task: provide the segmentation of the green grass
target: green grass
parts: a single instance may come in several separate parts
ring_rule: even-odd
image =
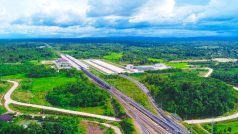
[[[1,106],[0,104],[0,114],[2,114],[6,112],[7,112],[7,111],[2,104]]]
[[[7,89],[8,91],[11,86],[11,84],[7,82],[1,82],[0,80],[0,100],[7,91]]]
[[[29,89],[25,89],[21,87],[22,84],[20,83],[20,88],[19,88],[13,93],[12,98],[15,100],[22,102],[35,104],[49,106],[53,106],[48,102],[46,101],[45,97],[49,91],[50,91],[55,87],[56,87],[67,84],[68,83],[75,82],[76,80],[76,78],[71,78],[60,76],[56,77],[52,77],[40,78],[34,78],[30,79],[25,77],[22,78],[22,82],[24,80],[30,80],[32,81],[31,88]],[[88,107],[84,108],[78,107],[58,107],[61,108],[73,110],[79,111],[92,113],[97,114],[105,114],[105,109],[103,106],[100,106],[96,107]]]
[[[162,59],[152,58],[150,58],[146,59],[152,62],[161,63],[167,64],[165,65],[169,66],[180,69],[185,69],[189,68],[188,63],[181,63],[183,62],[179,63],[176,63],[168,62]]]
[[[41,109],[28,107],[20,106],[14,104],[10,104],[9,106],[11,110],[12,109],[14,111],[20,112],[26,114],[38,114],[43,111]]]
[[[166,65],[176,68],[181,69],[185,69],[189,68],[188,63],[174,63],[168,62],[164,64],[166,64]]]
[[[149,110],[154,113],[156,113],[156,111],[146,95],[142,90],[138,88],[136,84],[122,77],[116,75],[106,76],[103,74],[95,70],[91,70],[94,74],[105,80],[110,84],[119,90],[124,94],[131,98]]]
[[[10,80],[22,79],[26,78],[25,74],[16,74],[18,75],[14,75],[2,76],[3,81],[4,80],[9,80],[12,79]]]
[[[147,58],[148,61],[161,63],[165,63],[166,61],[162,59],[152,58]]]
[[[58,76],[60,77],[53,77],[39,78],[27,79],[29,78],[24,78],[24,80],[32,80],[31,89],[26,89],[22,88],[22,87],[16,90],[13,94],[13,99],[21,102],[37,104],[42,105],[49,105],[49,104],[45,99],[46,94],[55,87],[59,86],[72,82],[76,81],[76,79],[74,78],[70,78],[64,77]],[[20,85],[22,85],[21,82]]]
[[[0,80],[0,103],[2,103],[2,99],[4,95],[7,91],[8,90],[10,89],[11,85],[12,84],[5,82],[1,82]],[[0,105],[0,114],[2,114],[6,112],[6,110],[3,105],[4,104]]]
[[[213,127],[214,126],[213,130],[216,134],[217,133],[225,132],[225,131],[229,134],[231,134],[238,133],[238,120],[232,120],[234,121],[230,121],[222,122],[214,123]],[[204,128],[211,132],[212,128],[212,124],[207,124],[202,126],[204,127]],[[230,129],[231,129],[231,132],[227,131]]]
[[[209,132],[203,128],[200,124],[192,125],[185,124],[185,125],[187,128],[191,133],[192,134],[209,134]]]
[[[104,59],[112,61],[116,61],[120,60],[123,55],[123,53],[119,53],[113,52],[108,55],[102,57],[104,58]]]

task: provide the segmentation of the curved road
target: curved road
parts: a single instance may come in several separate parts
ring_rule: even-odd
[[[211,68],[203,68],[208,70],[208,73],[203,76],[205,77],[210,77],[213,72],[213,69]]]
[[[11,97],[11,95],[19,85],[19,83],[15,81],[8,80],[8,82],[12,83],[13,85],[10,89],[4,96],[4,102],[5,100],[4,104],[5,108],[10,112],[15,112],[9,108],[9,104],[13,104],[23,106],[29,107],[42,109],[45,110],[54,111],[62,113],[76,115],[81,116],[92,117],[106,120],[113,121],[120,121],[120,119],[112,117],[100,115],[88,113],[75,111],[63,109],[51,107],[39,105],[24,103],[12,100]]]
[[[207,123],[218,122],[230,120],[238,118],[238,112],[232,115],[222,117],[210,118],[205,119],[189,120],[188,120],[183,121],[189,124],[198,124]],[[213,74],[213,69],[211,68],[205,68],[209,70],[208,73],[203,77],[207,77],[211,76],[212,72]],[[234,89],[238,91],[238,87],[233,86]]]

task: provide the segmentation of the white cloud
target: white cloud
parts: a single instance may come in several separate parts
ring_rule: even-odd
[[[165,23],[168,24],[184,23],[195,22],[197,21],[197,17],[196,14],[201,12],[205,10],[207,6],[202,5],[198,5],[188,4],[178,5],[175,0],[150,0],[141,8],[140,8],[139,12],[134,15],[130,20],[132,22],[143,22],[143,21],[152,23],[157,24]]]
[[[200,26],[206,21],[206,25],[217,26],[217,24],[223,25],[225,23],[231,27],[238,21],[232,22],[235,23],[231,25],[228,21],[222,19],[236,18],[238,20],[237,9],[238,1],[236,0],[209,0],[205,0],[206,2],[183,0],[0,0],[0,34],[13,33],[34,35],[38,35],[42,36],[47,34],[67,36],[73,35],[86,36],[95,35],[98,33],[108,35],[118,35],[122,34],[127,35],[143,34],[148,35],[168,35],[170,34],[165,32],[175,33],[179,33],[181,30],[180,34],[186,34],[190,32],[195,35],[196,29],[191,30],[191,26],[197,29],[198,33],[203,34],[199,30]],[[217,33],[217,31],[213,31],[206,27],[207,29],[202,29],[207,33]],[[148,33],[144,30],[147,29]]]
[[[141,7],[137,13],[130,19],[130,22],[137,22],[146,21],[154,23],[154,22],[158,22],[165,21],[174,17],[173,11],[174,11],[175,4],[175,0],[149,0],[145,5]]]
[[[207,20],[212,19],[217,19],[232,18],[238,18],[238,7],[237,9],[238,1],[236,0],[228,0],[230,1],[224,0],[211,0],[209,4],[206,7],[205,5],[205,9],[196,15],[196,18],[199,20],[203,20],[203,19]]]

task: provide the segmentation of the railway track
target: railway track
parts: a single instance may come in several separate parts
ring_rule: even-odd
[[[123,74],[119,74],[120,76],[129,80],[135,83],[148,97],[150,101],[156,110],[157,112],[161,117],[162,118],[163,118],[175,126],[177,126],[178,129],[184,129],[184,131],[187,131],[186,128],[179,123],[178,119],[175,118],[171,116],[166,114],[157,104],[154,100],[150,93],[149,89],[140,82],[128,76]]]
[[[170,122],[170,121],[160,117],[155,116],[154,114],[147,110],[143,107],[128,97],[123,94],[115,88],[110,85],[98,77],[93,74],[83,67],[79,65],[75,59],[72,59],[71,56],[64,55],[65,58],[76,65],[78,65],[77,69],[81,69],[85,74],[93,80],[100,86],[116,97],[117,97],[119,101],[123,104],[128,112],[132,114],[129,115],[136,121],[137,121],[141,128],[143,132],[143,133],[148,134],[152,133],[153,134],[164,134],[168,133],[177,134],[189,134],[190,132],[181,128],[173,123]]]

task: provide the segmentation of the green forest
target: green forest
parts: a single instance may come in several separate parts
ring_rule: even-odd
[[[226,82],[232,85],[237,86],[238,86],[238,63],[224,63],[220,64],[211,66],[214,68],[214,73],[212,75],[213,78],[216,78]]]
[[[209,59],[223,57],[237,58],[238,54],[237,53],[238,46],[237,48],[238,41],[181,41],[175,42],[155,40],[148,41],[138,40],[134,40],[130,42],[125,42],[119,43],[115,42],[109,43],[105,42],[93,43],[81,42],[68,44],[60,43],[54,46],[56,48],[60,51],[69,54],[78,58],[105,58],[105,59],[127,63],[138,64],[150,64],[155,62],[150,58],[158,59],[162,59],[166,61],[176,60],[191,59]]]
[[[0,63],[14,63],[30,61],[35,60],[45,60],[49,59],[56,58],[56,54],[52,52],[49,48],[45,47],[41,47],[41,43],[37,43],[23,42],[21,43],[13,42],[10,44],[7,42],[3,42],[5,43],[0,44],[0,55],[1,53],[0,59]]]
[[[232,87],[228,86],[224,82],[211,78],[202,78],[192,74],[182,72],[178,72],[168,75],[154,74],[148,74],[144,77],[143,81],[148,85],[151,91],[152,96],[154,97],[158,104],[162,105],[163,109],[164,109],[170,112],[175,113],[181,116],[182,118],[187,119],[218,116],[230,111],[234,108],[235,103],[237,100],[233,93]]]
[[[22,126],[15,123],[9,123],[1,121],[0,122],[0,133],[3,134],[76,134],[83,133],[79,126],[80,120],[76,118],[64,117],[63,119],[61,116],[61,118],[51,121],[52,120],[46,121],[44,121],[36,123],[31,123],[25,128]]]
[[[49,101],[52,105],[65,107],[69,106],[76,107],[89,107],[102,106],[106,104],[108,99],[109,99],[109,94],[105,91],[97,87],[89,82],[85,82],[85,81],[79,79],[77,82],[65,85],[66,86],[57,87],[50,91],[46,97],[47,101]]]
[[[146,85],[150,91],[157,104],[167,111],[178,115],[184,119],[188,119],[212,117],[223,115],[227,115],[235,111],[237,104],[237,93],[227,84],[238,86],[238,63],[219,63],[215,62],[193,63],[175,63],[170,61],[176,60],[199,59],[205,59],[210,60],[214,58],[238,58],[238,41],[162,41],[158,39],[146,40],[114,41],[99,40],[97,41],[63,40],[59,40],[29,41],[0,41],[0,80],[11,79],[16,79],[20,80],[20,86],[12,97],[18,101],[57,107],[66,109],[118,117],[123,119],[117,124],[125,134],[135,134],[135,128],[132,121],[126,114],[124,107],[118,102],[117,98],[111,97],[108,92],[95,85],[81,72],[75,69],[65,70],[58,70],[51,65],[42,65],[40,61],[47,60],[53,60],[59,57],[57,53],[61,52],[75,57],[81,59],[91,59],[89,58],[102,59],[123,66],[127,64],[142,65],[149,65],[157,63],[163,63],[172,67],[171,69],[160,71],[148,71],[143,74],[134,74],[128,75],[137,79]],[[71,119],[62,119],[54,121],[44,121],[39,124],[30,123],[28,128],[24,129],[22,125],[11,123],[0,122],[0,133],[63,133],[80,133],[80,127],[75,124],[81,122]],[[130,97],[146,108],[153,112],[153,107],[149,102],[147,97],[135,84],[116,75],[98,75],[102,78],[122,92]],[[198,77],[199,68],[209,67],[214,69],[211,78],[206,78]],[[2,96],[10,86],[1,82],[0,90]],[[221,125],[217,124],[217,130],[222,131]],[[2,106],[0,112],[5,112]],[[201,69],[203,74],[207,72]],[[188,66],[192,64],[194,68]],[[66,123],[73,124],[67,126]],[[234,126],[231,131],[235,131]],[[211,131],[210,125],[208,130]],[[228,131],[228,128],[224,128]]]

